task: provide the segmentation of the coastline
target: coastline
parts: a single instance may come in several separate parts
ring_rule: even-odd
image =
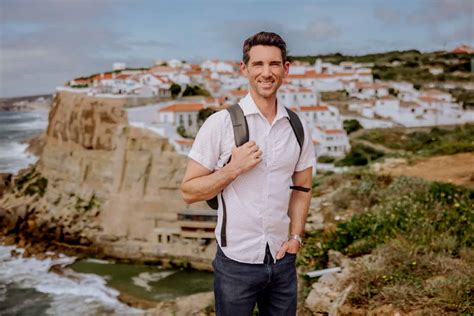
[[[124,259],[109,257],[105,256],[99,252],[91,251],[91,248],[84,251],[85,247],[76,246],[59,243],[54,243],[48,247],[45,242],[35,243],[28,242],[23,239],[16,242],[14,235],[0,236],[0,245],[5,247],[12,246],[16,247],[11,252],[11,256],[15,257],[35,259],[40,261],[51,260],[58,260],[65,257],[69,258],[69,262],[63,265],[59,264],[52,265],[47,271],[68,278],[75,278],[71,273],[71,266],[76,262],[80,260],[92,259],[97,260],[109,260],[113,259],[114,263],[158,265],[165,269],[174,268],[194,269],[178,261],[164,258],[155,262],[145,261],[136,261],[129,259]],[[174,312],[189,309],[189,305],[200,310],[205,308],[212,303],[213,296],[213,292],[199,292],[194,294],[179,296],[170,300],[151,300],[122,291],[118,290],[117,300],[124,304],[135,309],[140,309],[147,315],[155,315],[155,312],[164,309]],[[197,297],[206,298],[197,305],[193,298]],[[200,271],[209,271],[207,270],[197,270]]]

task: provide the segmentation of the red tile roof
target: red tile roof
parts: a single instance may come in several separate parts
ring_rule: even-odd
[[[326,129],[324,132],[327,134],[332,134],[330,135],[337,134],[344,134],[345,132],[344,130],[340,129]]]
[[[178,144],[187,145],[192,145],[194,141],[194,139],[180,139],[176,140],[177,145]]]
[[[420,105],[418,103],[410,101],[401,101],[400,103],[400,107],[408,108],[413,107],[420,107]]]
[[[196,112],[204,108],[202,104],[198,103],[177,103],[165,107],[160,109],[159,112]]]
[[[419,100],[429,103],[441,102],[442,100],[432,97],[428,96],[422,96],[418,97]]]
[[[301,106],[300,109],[301,112],[318,111],[328,111],[328,107],[324,105],[320,106]]]

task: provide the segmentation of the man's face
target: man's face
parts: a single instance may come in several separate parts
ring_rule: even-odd
[[[284,78],[288,75],[289,67],[289,62],[283,62],[281,52],[279,47],[258,45],[252,47],[249,52],[249,60],[247,64],[241,62],[241,70],[244,76],[248,79],[251,90],[261,97],[268,98],[276,94],[277,90],[281,85]]]

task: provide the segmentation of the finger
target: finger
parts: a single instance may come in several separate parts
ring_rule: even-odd
[[[286,243],[285,242],[279,250],[276,256],[277,261],[278,260],[284,257],[285,254],[288,248],[288,244]]]
[[[255,141],[249,141],[242,146],[245,146],[247,148],[251,147],[252,146],[256,145]]]

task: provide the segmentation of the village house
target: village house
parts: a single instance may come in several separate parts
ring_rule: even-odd
[[[182,126],[185,130],[188,135],[196,135],[199,127],[198,124],[198,112],[204,108],[203,103],[175,103],[164,107],[159,110],[158,121],[159,123],[168,124],[176,127]]]
[[[317,157],[321,156],[342,157],[349,151],[351,147],[346,133],[344,129],[324,129],[319,127],[313,128],[312,138],[315,145],[315,151]]]
[[[233,63],[225,61],[213,60],[207,60],[200,64],[200,65],[203,70],[208,70],[212,72],[235,72],[234,65]]]
[[[290,107],[295,105],[308,106],[313,104],[317,104],[318,100],[316,93],[312,89],[303,87],[297,87],[285,84],[278,90],[277,97],[279,103],[286,107]]]

